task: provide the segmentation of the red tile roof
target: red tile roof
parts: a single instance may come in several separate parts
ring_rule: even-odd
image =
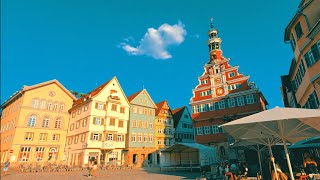
[[[74,107],[82,103],[83,101],[84,103],[84,99],[91,99],[89,98],[93,97],[99,93],[111,80],[110,80],[105,83],[101,85],[95,89],[85,95],[79,99],[77,100],[73,103],[73,107]]]
[[[157,108],[155,113],[157,116],[160,112],[160,111],[163,106],[167,101],[165,100],[162,101],[156,104]]]
[[[141,90],[127,97],[128,101],[131,102],[135,97],[141,93],[144,89]]]

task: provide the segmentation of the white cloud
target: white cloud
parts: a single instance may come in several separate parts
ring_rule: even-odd
[[[156,59],[167,59],[172,58],[172,56],[167,50],[168,47],[173,45],[177,45],[181,44],[184,40],[187,33],[185,29],[184,30],[184,26],[180,21],[178,24],[170,25],[166,23],[161,25],[158,29],[150,28],[148,28],[148,29],[144,36],[140,41],[139,45],[135,47],[125,43],[128,42],[125,38],[125,42],[123,42],[120,45],[128,54],[133,55],[145,55],[150,56]]]

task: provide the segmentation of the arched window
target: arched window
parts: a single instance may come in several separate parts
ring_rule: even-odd
[[[52,106],[52,102],[50,100],[48,103],[47,109],[50,110],[51,110]]]
[[[46,118],[45,116],[42,123],[42,127],[45,128],[49,127],[49,122],[50,118],[46,116]]]
[[[61,119],[59,117],[57,120],[56,118],[55,124],[55,128],[61,128]]]
[[[28,126],[33,127],[36,125],[36,116],[35,115],[31,115],[29,118],[28,122]]]
[[[40,106],[41,109],[45,109],[46,107],[46,101],[44,100],[42,100]]]
[[[34,99],[33,102],[33,108],[38,108],[39,102],[39,100],[38,99]]]

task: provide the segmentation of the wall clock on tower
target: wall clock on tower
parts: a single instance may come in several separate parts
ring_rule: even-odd
[[[217,83],[221,83],[221,78],[215,78],[215,82]]]
[[[217,88],[216,90],[216,94],[219,96],[223,95],[224,91],[224,89],[222,88]]]

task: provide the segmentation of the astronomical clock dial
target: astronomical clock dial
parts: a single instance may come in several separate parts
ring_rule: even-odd
[[[224,91],[224,89],[222,88],[217,88],[216,90],[216,94],[219,96],[223,95]]]
[[[217,83],[221,83],[221,78],[215,78],[215,82]]]

